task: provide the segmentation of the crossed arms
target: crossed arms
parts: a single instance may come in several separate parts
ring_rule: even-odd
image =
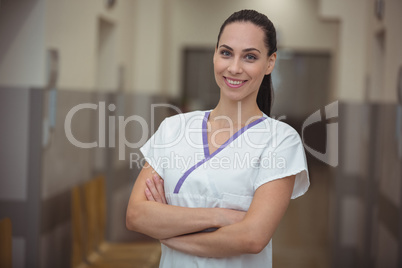
[[[295,179],[294,175],[266,183],[256,190],[251,204],[247,212],[221,208],[191,208],[167,205],[163,192],[163,181],[147,162],[138,176],[132,191],[127,209],[126,224],[127,228],[150,236],[157,239],[170,248],[193,255],[216,258],[259,253],[269,242],[288,206],[293,188]],[[215,232],[196,233],[208,228],[218,228]]]

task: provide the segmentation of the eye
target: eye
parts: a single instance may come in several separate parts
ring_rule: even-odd
[[[227,57],[231,56],[231,52],[227,50],[221,50],[220,53],[221,55]]]
[[[246,57],[246,59],[252,61],[257,59],[257,57],[255,55],[251,54],[247,54]]]

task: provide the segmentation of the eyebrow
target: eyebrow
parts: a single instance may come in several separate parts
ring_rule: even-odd
[[[254,48],[248,48],[241,50],[244,52],[256,51],[260,53],[261,55],[261,53],[258,49]],[[234,50],[230,47],[224,44],[219,47],[223,47],[231,51],[232,51]]]

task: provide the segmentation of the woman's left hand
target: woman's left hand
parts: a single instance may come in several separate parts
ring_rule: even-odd
[[[146,184],[145,195],[148,201],[153,201],[158,202],[163,204],[167,204],[166,197],[165,199],[164,184],[163,179],[161,179],[158,175],[154,175],[152,179],[149,178],[146,180]]]

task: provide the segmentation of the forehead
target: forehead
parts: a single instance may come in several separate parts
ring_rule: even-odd
[[[239,47],[240,48],[249,48],[253,47],[254,48],[261,49],[265,48],[266,49],[264,40],[265,36],[264,32],[261,28],[250,22],[235,22],[233,23],[227,24],[222,33],[219,41],[219,45],[225,44],[233,48]]]

